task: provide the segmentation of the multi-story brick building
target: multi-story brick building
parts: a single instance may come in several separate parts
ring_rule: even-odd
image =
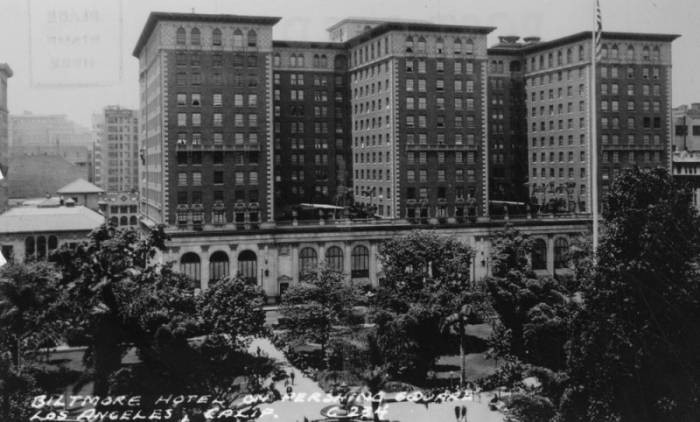
[[[272,27],[280,18],[270,17],[165,13],[155,12],[150,15],[133,53],[140,61],[141,107],[140,121],[143,162],[141,176],[141,211],[145,224],[160,223],[192,229],[221,227],[240,228],[257,226],[260,222],[271,221],[274,214],[273,206],[272,89]]]
[[[7,81],[13,74],[10,66],[4,63],[0,63],[0,175],[0,212],[3,212],[7,207],[9,195],[6,178],[9,166],[9,136],[8,132],[9,128],[7,97],[7,91],[8,85]]]
[[[356,200],[376,208],[378,216],[389,218],[407,218],[412,221],[428,222],[431,218],[443,221],[487,214],[487,138],[486,113],[487,81],[486,36],[493,28],[483,27],[388,22],[376,26],[347,41],[350,62],[353,150],[354,192]]]
[[[109,192],[125,192],[138,191],[139,172],[138,174],[139,148],[138,136],[139,132],[138,119],[138,111],[114,106],[109,106],[104,108],[103,112],[93,118],[93,124],[96,135],[95,158],[95,183]]]
[[[551,41],[536,43],[525,47],[528,120],[529,125],[530,181],[531,193],[540,204],[553,203],[561,210],[585,212],[590,211],[590,195],[591,175],[590,171],[591,103],[591,32],[582,32]],[[598,166],[593,175],[598,178],[601,196],[604,196],[612,180],[624,168],[636,165],[643,168],[662,167],[671,168],[671,42],[678,36],[672,35],[604,32],[602,39],[601,59],[595,68],[596,73]]]
[[[350,170],[352,165],[350,127],[349,86],[346,51],[343,44],[288,41],[273,41],[273,93],[275,201],[276,219],[290,219],[295,207],[303,203],[349,205],[349,192],[352,187]]]
[[[489,198],[491,202],[491,214],[501,214],[507,206],[514,202],[525,204],[528,200],[527,122],[525,100],[524,59],[523,47],[527,44],[519,43],[517,36],[501,36],[497,44],[488,49],[489,68],[488,73],[489,84],[488,88],[489,150],[488,164],[489,174]],[[527,38],[527,43],[536,42],[537,38]],[[523,207],[514,207],[516,211]]]

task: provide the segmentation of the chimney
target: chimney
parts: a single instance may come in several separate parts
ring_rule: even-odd
[[[530,44],[537,43],[541,41],[541,38],[536,36],[529,36],[522,39],[526,44]]]

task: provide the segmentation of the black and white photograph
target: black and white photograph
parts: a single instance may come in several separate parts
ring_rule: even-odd
[[[75,0],[0,0],[0,422],[106,422],[110,421],[235,422],[700,422],[700,2],[696,0]]]

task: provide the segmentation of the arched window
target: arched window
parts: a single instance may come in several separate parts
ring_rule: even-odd
[[[562,65],[563,57],[562,52],[560,49],[557,53],[557,65],[560,66]]]
[[[336,271],[342,272],[344,268],[344,259],[343,252],[341,248],[336,246],[332,246],[326,250],[325,257],[326,263],[329,268]]]
[[[281,58],[279,53],[275,53],[273,56],[273,66],[277,66],[275,67],[281,66]]]
[[[455,39],[454,42],[453,49],[453,53],[456,55],[460,55],[462,52],[462,43],[461,39]]]
[[[240,277],[247,281],[253,282],[257,282],[257,257],[254,252],[249,250],[245,250],[240,253],[238,257],[238,273]]]
[[[601,57],[604,59],[608,58],[608,46],[604,44],[603,44],[601,48]]]
[[[369,277],[369,251],[367,247],[362,245],[358,245],[353,248],[351,258],[351,278],[364,278]]]
[[[630,45],[627,49],[627,59],[630,60],[635,60],[636,56],[636,54],[634,46]]]
[[[135,216],[131,216],[130,219],[130,225],[134,226],[137,225],[137,217]]]
[[[418,52],[420,53],[424,53],[426,50],[426,42],[425,38],[421,36],[418,40],[417,49]]]
[[[297,57],[297,66],[299,67],[303,67],[305,66],[304,62],[304,58],[303,54],[299,54]]]
[[[56,236],[51,235],[48,239],[48,250],[51,251],[57,249],[58,245],[57,239]]]
[[[336,55],[334,59],[334,66],[335,70],[345,70],[347,65],[347,61],[346,56],[342,55]]]
[[[38,259],[42,259],[46,257],[46,238],[43,236],[39,236],[37,239],[37,257]]]
[[[532,252],[532,270],[547,270],[547,247],[546,242],[542,239],[536,239],[534,242]]]
[[[119,222],[119,220],[117,216],[111,216],[110,219],[110,224],[114,226],[117,226]]]
[[[613,45],[611,49],[611,58],[616,59],[620,58],[619,57],[619,52],[618,47],[617,45]]]
[[[229,275],[229,260],[228,256],[225,252],[221,251],[216,251],[210,256],[209,269],[210,282],[217,281]]]
[[[566,62],[567,64],[571,64],[573,61],[573,53],[571,48],[568,48],[566,52]]]
[[[414,48],[414,44],[413,39],[411,36],[407,36],[405,42],[405,51],[409,53],[412,53]]]
[[[320,59],[319,55],[315,54],[313,57],[313,67],[320,67]]]
[[[555,238],[554,249],[554,269],[567,268],[567,257],[569,248],[568,239],[561,237]]]
[[[243,34],[241,30],[240,29],[236,29],[233,34],[233,44],[234,48],[242,48],[243,46]]]
[[[128,217],[126,216],[121,216],[120,219],[120,226],[127,226],[128,224]]]
[[[201,37],[200,30],[197,28],[193,28],[191,31],[191,44],[194,45],[200,45],[201,43]]]
[[[255,31],[251,29],[251,30],[248,31],[247,37],[248,43],[248,47],[257,47],[257,35]]]
[[[442,38],[438,38],[436,41],[436,50],[437,54],[443,54],[444,52],[444,42]]]
[[[328,60],[326,55],[321,55],[320,60],[320,67],[323,68],[327,68],[328,66]]]
[[[652,52],[652,60],[657,61],[661,60],[660,59],[660,49],[658,46],[654,46]]]
[[[176,44],[179,45],[185,45],[186,43],[186,33],[185,28],[181,27],[177,29],[176,34]]]
[[[291,54],[289,60],[289,66],[292,67],[296,67],[297,65],[296,55],[295,54]]]
[[[25,260],[33,258],[35,254],[35,241],[34,237],[30,236],[25,239]]]
[[[317,252],[313,248],[309,247],[305,247],[300,251],[299,260],[299,265],[300,279],[302,279],[310,272],[315,271],[317,266],[318,262]]]
[[[185,275],[196,281],[198,285],[201,280],[201,264],[200,257],[196,253],[192,252],[188,252],[183,255],[180,260],[180,272]]]
[[[465,54],[470,55],[472,55],[474,52],[474,45],[472,40],[471,39],[467,39],[466,41],[465,48]]]
[[[583,45],[580,45],[579,48],[579,61],[581,61],[585,60],[585,50]]]
[[[222,33],[220,29],[216,28],[212,31],[212,42],[214,46],[221,46],[222,44]]]
[[[642,59],[646,61],[650,60],[650,50],[648,46],[644,46],[643,48],[642,55]]]

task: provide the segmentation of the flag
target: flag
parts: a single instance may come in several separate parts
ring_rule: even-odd
[[[596,0],[595,21],[595,32],[594,36],[595,50],[595,61],[598,62],[601,57],[601,50],[602,41],[601,43],[602,35],[602,16],[600,6],[600,1]]]

